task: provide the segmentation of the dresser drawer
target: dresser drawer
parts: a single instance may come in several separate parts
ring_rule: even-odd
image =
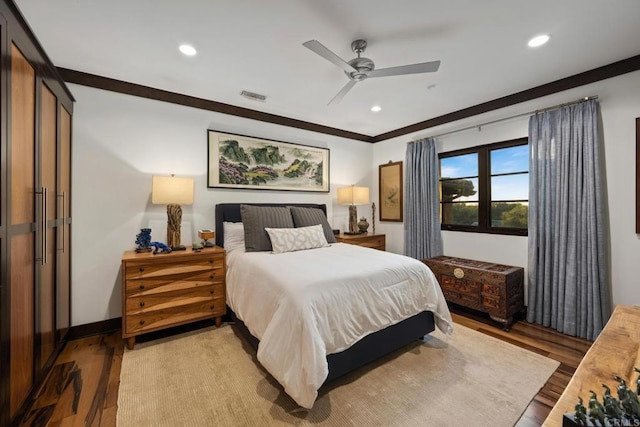
[[[225,278],[223,269],[211,269],[205,272],[187,273],[183,273],[176,276],[164,276],[152,278],[139,278],[128,280],[125,287],[127,293],[134,292],[146,291],[172,285],[180,286],[182,289],[186,288],[209,285],[217,283],[224,283]]]
[[[221,282],[220,284],[194,286],[187,288],[182,288],[173,284],[167,286],[129,294],[126,299],[126,310],[128,314],[138,314],[168,307],[206,301],[223,297],[225,291],[224,286]],[[158,291],[165,290],[162,292]]]
[[[384,250],[385,244],[385,238],[383,237],[372,237],[374,238],[363,239],[362,241],[358,242],[358,245],[365,247],[367,247],[377,249]]]
[[[154,311],[128,315],[126,321],[126,334],[135,334],[168,327],[185,323],[200,319],[215,317],[224,315],[227,312],[224,298],[202,302],[198,302],[193,304],[176,306]]]
[[[167,260],[163,262],[136,261],[128,262],[124,274],[126,280],[139,279],[154,279],[167,277],[172,278],[183,275],[194,275],[205,274],[213,270],[218,270],[222,275],[224,268],[224,257],[212,255],[191,259],[186,262],[182,260]],[[158,255],[158,257],[166,255]]]

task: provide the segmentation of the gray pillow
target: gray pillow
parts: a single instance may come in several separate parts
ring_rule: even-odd
[[[322,210],[317,208],[297,207],[289,206],[295,227],[301,227],[312,226],[320,224],[322,226],[325,237],[328,243],[337,243],[331,227],[328,222],[326,216]]]
[[[240,209],[241,211],[242,223],[244,224],[245,248],[246,252],[272,251],[272,245],[268,234],[265,228],[294,228],[293,220],[290,211],[287,207],[241,205]]]

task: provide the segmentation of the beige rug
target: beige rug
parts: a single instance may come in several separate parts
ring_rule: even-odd
[[[456,425],[485,426],[513,426],[536,394],[560,363],[458,325],[452,338],[435,332],[422,343],[412,345],[323,388],[312,410],[301,409],[285,394],[279,384],[260,367],[251,348],[238,336],[233,327],[225,325],[220,328],[209,328],[169,338],[138,344],[133,351],[126,350],[122,364],[117,416],[118,426],[258,426],[281,425],[358,426],[429,426]]]

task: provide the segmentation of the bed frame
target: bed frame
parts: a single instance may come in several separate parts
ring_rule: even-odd
[[[329,371],[325,384],[330,381],[367,364],[387,354],[418,340],[435,329],[434,317],[432,312],[426,311],[417,314],[396,324],[369,335],[359,341],[347,350],[327,356]],[[224,243],[223,222],[241,222],[240,204],[234,203],[216,204],[215,215],[216,233],[215,237],[217,245],[223,247]],[[228,306],[228,312],[247,340],[257,352],[259,340],[251,334],[243,322],[237,318],[234,312]],[[326,214],[326,204],[290,204],[265,203],[261,204],[247,203],[258,206],[288,206],[311,207],[320,209]]]

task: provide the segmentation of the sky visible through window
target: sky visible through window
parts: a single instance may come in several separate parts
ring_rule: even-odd
[[[519,172],[529,172],[528,145],[521,145],[512,147],[491,150],[491,175]],[[492,177],[491,199],[496,201],[507,200],[528,200],[529,174],[515,175]],[[441,178],[470,178],[478,176],[478,157],[476,153],[443,158],[441,158]],[[456,201],[477,201],[479,196],[475,195],[457,198]],[[477,188],[477,178],[471,180]]]

